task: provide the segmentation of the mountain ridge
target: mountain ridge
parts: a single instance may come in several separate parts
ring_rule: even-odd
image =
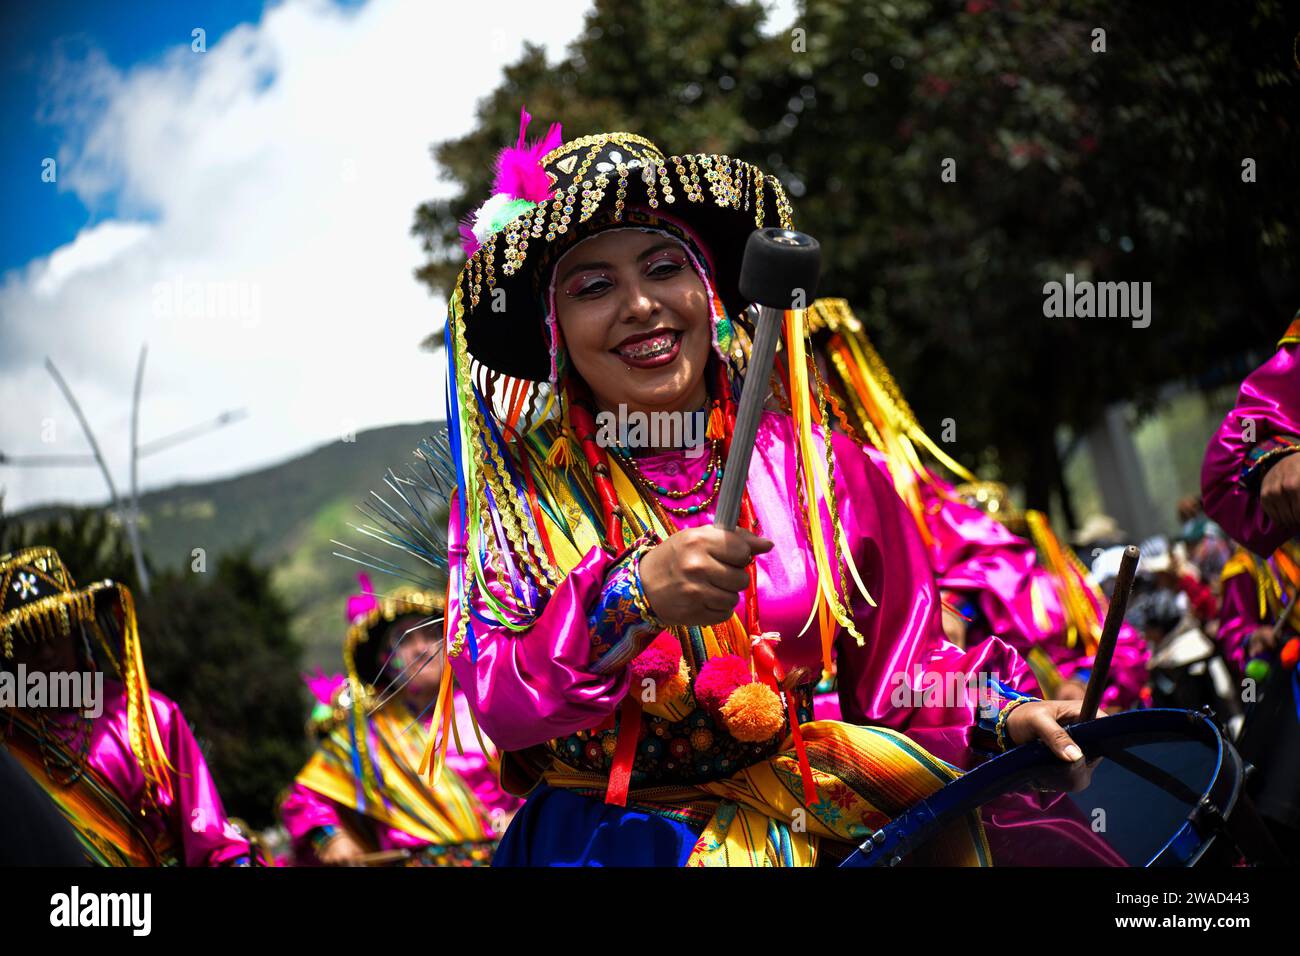
[[[360,566],[333,555],[332,538],[353,542],[359,537],[347,526],[363,517],[355,508],[373,489],[381,490],[387,469],[399,470],[412,460],[420,441],[443,429],[440,421],[381,426],[356,433],[353,441],[334,440],[279,462],[239,474],[200,482],[183,482],[146,492],[140,499],[142,543],[152,565],[161,568],[191,567],[199,548],[209,568],[221,554],[248,547],[257,560],[270,565],[273,581],[292,607],[291,629],[303,648],[304,665],[340,671],[346,597],[357,589],[355,575]],[[20,522],[44,520],[66,512],[70,506],[51,504],[30,508],[12,516]],[[382,593],[398,584],[395,579],[372,573],[376,590]]]

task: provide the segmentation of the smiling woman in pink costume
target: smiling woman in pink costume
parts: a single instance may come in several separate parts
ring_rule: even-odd
[[[496,865],[810,865],[839,852],[974,762],[973,740],[995,746],[1042,736],[1067,760],[1076,752],[1061,726],[1078,708],[1021,697],[1025,664],[996,639],[963,650],[944,641],[933,579],[912,519],[859,443],[833,429],[824,386],[811,363],[802,312],[786,312],[782,366],[772,378],[773,397],[760,422],[737,531],[711,526],[743,376],[749,332],[736,282],[745,239],[756,226],[791,224],[792,212],[779,182],[748,163],[713,154],[669,156],[641,136],[609,132],[562,143],[554,126],[542,144],[507,149],[499,162],[496,191],[465,229],[470,256],[452,293],[447,331],[449,432],[457,485],[449,528],[448,650],[454,673],[486,733],[506,751],[506,780],[530,797],[501,842]],[[662,440],[649,447],[606,426],[620,412],[698,415],[703,448]],[[811,685],[836,657],[845,722],[809,721]],[[935,851],[940,862],[980,863],[987,851],[978,828],[961,827]],[[969,693],[933,693],[945,674],[971,675]]]

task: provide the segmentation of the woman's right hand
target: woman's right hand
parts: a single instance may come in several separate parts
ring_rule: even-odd
[[[734,611],[739,595],[748,585],[747,567],[756,556],[772,549],[775,543],[743,529],[725,530],[709,526],[679,530],[644,554],[639,564],[642,589],[653,613],[665,624],[699,626],[714,625],[727,620]]]
[[[348,834],[341,830],[328,839],[317,851],[317,856],[322,864],[334,866],[349,866],[364,855],[364,849]]]
[[[1276,650],[1278,636],[1273,626],[1262,626],[1257,628],[1249,637],[1247,645],[1247,658],[1266,657],[1270,655]]]

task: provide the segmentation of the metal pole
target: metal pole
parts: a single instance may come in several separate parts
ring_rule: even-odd
[[[90,426],[68,384],[52,361],[47,356],[45,365],[67,400],[82,428],[110,492],[112,509],[120,513],[121,508],[118,493],[98,443]],[[132,531],[130,515],[127,519],[128,538],[132,548],[136,568],[144,594],[148,592],[147,578],[143,577],[143,561],[136,541]]]
[[[127,522],[128,535],[134,556],[137,576],[141,590],[147,597],[150,592],[150,583],[143,556],[139,535],[138,461],[139,455],[138,430],[142,383],[147,353],[147,345],[142,345],[137,370],[134,388],[131,427],[130,510]]]
[[[169,435],[158,438],[139,446],[140,456],[145,457],[153,454],[238,421],[247,416],[247,409],[240,408],[223,412],[213,420],[195,425]]]
[[[119,502],[116,488],[94,435],[81,409],[69,387],[52,361],[47,356],[45,365],[68,401],[84,432],[110,492],[111,502],[114,509],[118,507]]]

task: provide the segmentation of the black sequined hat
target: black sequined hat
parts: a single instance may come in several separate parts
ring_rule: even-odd
[[[605,229],[635,226],[662,229],[681,238],[703,256],[717,293],[730,315],[739,315],[746,306],[737,287],[741,259],[749,232],[767,226],[792,227],[791,207],[779,180],[748,163],[722,155],[700,154],[668,156],[647,139],[624,131],[581,137],[553,149],[539,160],[550,187],[549,198],[536,203],[497,194],[495,211],[514,215],[494,230],[483,228],[485,206],[473,228],[477,246],[458,276],[451,303],[451,334],[461,321],[469,355],[494,372],[532,381],[555,381],[557,339],[547,301],[551,267],[571,246]]]

